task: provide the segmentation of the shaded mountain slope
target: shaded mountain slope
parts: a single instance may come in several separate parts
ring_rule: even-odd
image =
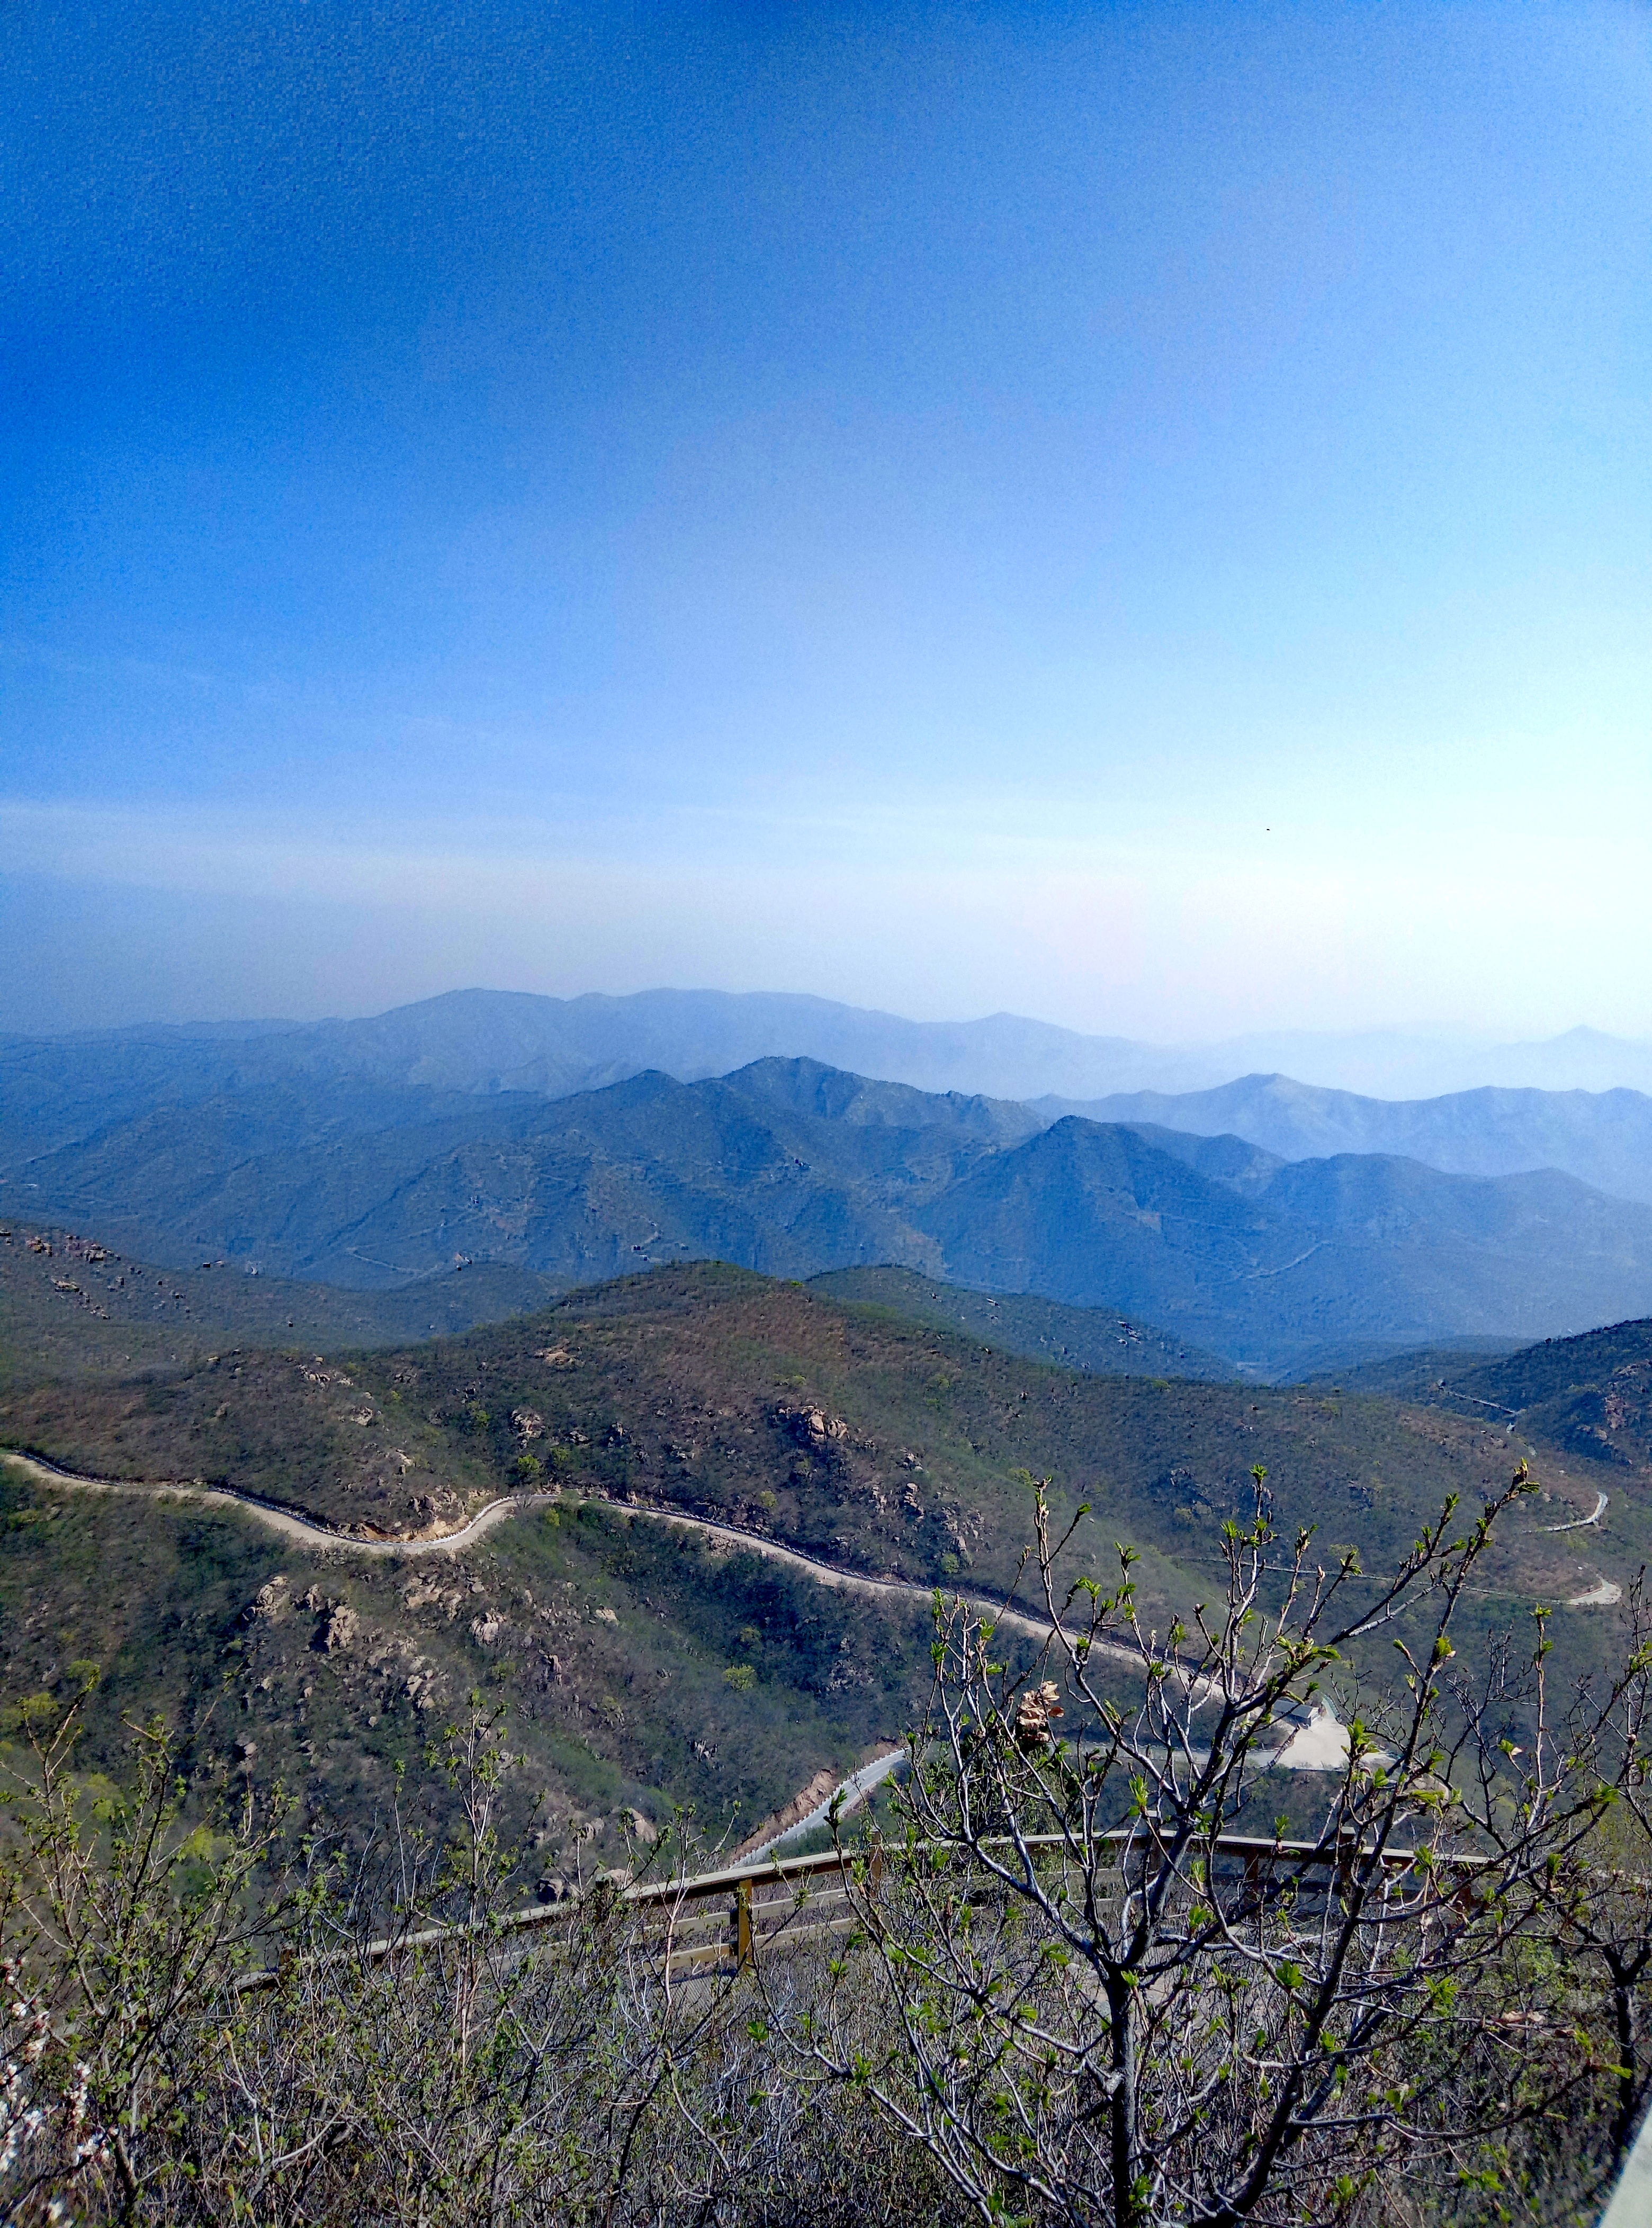
[[[804,1061],[772,1061],[689,1085],[657,1072],[552,1103],[524,1092],[395,1102],[410,1118],[364,1130],[357,1088],[259,1106],[239,1098],[162,1110],[40,1159],[0,1191],[0,1206],[94,1228],[126,1249],[174,1264],[220,1257],[287,1277],[387,1289],[470,1261],[511,1264],[568,1286],[663,1261],[720,1258],[785,1277],[886,1263],[957,1284],[1117,1309],[1256,1370],[1301,1371],[1318,1356],[1419,1344],[1446,1336],[1552,1334],[1652,1307],[1652,1208],[1605,1199],[1554,1172],[1498,1179],[1456,1178],[1393,1156],[1284,1162],[1242,1140],[1066,1119],[1041,1130],[1013,1104],[868,1081]]]
[[[1073,1112],[1099,1122],[1145,1124],[1203,1135],[1233,1134],[1289,1161],[1353,1154],[1403,1156],[1449,1173],[1490,1176],[1554,1168],[1608,1194],[1652,1202],[1652,1097],[1631,1089],[1552,1091],[1489,1087],[1425,1099],[1391,1100],[1319,1088],[1277,1074],[1248,1076],[1206,1092],[1175,1094],[1150,1092],[1119,1094],[1082,1104],[1046,1098],[1036,1110],[1053,1117]]]
[[[908,1213],[976,1157],[1037,1127],[1021,1109],[955,1095],[933,1097],[798,1062],[761,1062],[735,1078],[686,1086],[657,1073],[550,1104],[525,1093],[424,1102],[426,1117],[360,1138],[348,1119],[317,1099],[302,1123],[259,1115],[238,1098],[155,1113],[39,1161],[5,1195],[25,1207],[37,1195],[84,1222],[178,1254],[209,1247],[287,1274],[371,1285],[450,1266],[456,1255],[510,1258],[567,1282],[618,1272],[644,1259],[682,1255],[731,1258],[780,1273],[805,1274],[834,1263],[934,1256]]]
[[[1613,1488],[1612,1471],[1630,1473],[1652,1484],[1652,1319],[1624,1322],[1574,1337],[1546,1341],[1501,1358],[1467,1367],[1443,1368],[1424,1395],[1448,1409],[1508,1419],[1519,1434],[1598,1469],[1598,1485]]]
[[[1069,1117],[1022,1146],[983,1162],[918,1218],[940,1244],[944,1271],[955,1280],[1043,1293],[1079,1305],[1114,1304],[1247,1364],[1281,1371],[1303,1367],[1314,1354],[1451,1335],[1495,1335],[1617,1313],[1652,1290],[1652,1212],[1604,1198],[1553,1172],[1495,1180],[1450,1177],[1408,1161],[1368,1156],[1284,1164],[1239,1142],[1104,1127]]]

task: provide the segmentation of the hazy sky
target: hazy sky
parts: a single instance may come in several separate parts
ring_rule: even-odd
[[[1540,1034],[1577,1022],[1652,1034],[1652,13],[1630,5],[1064,6],[510,6],[499,0],[123,0],[103,7],[12,0],[0,12],[0,1024],[365,1009],[468,982],[563,992],[673,983],[807,989],[928,1016],[1010,1009],[1153,1038],[1393,1023]]]

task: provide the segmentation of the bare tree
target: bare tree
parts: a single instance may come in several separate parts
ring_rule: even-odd
[[[1625,1604],[1625,1643],[1620,1662],[1610,1677],[1580,1680],[1563,1725],[1566,1769],[1575,1784],[1592,1774],[1598,1822],[1585,1840],[1568,1841],[1564,1861],[1553,1861],[1544,1874],[1554,1949],[1573,1974],[1593,1968],[1602,1984],[1605,2047],[1601,2054],[1611,2086],[1610,2106],[1604,2116],[1604,2165],[1612,2175],[1620,2168],[1652,2087],[1652,2071],[1643,2057],[1643,2001],[1652,1983],[1652,1617],[1642,1571]],[[1546,1753],[1545,1661],[1550,1652],[1546,1611],[1537,1610],[1538,1642],[1524,1665],[1502,1656],[1478,1703],[1481,1723],[1495,1726],[1499,1738],[1481,1743],[1482,1781],[1477,1805],[1494,1836],[1519,1809],[1495,1798],[1499,1762],[1521,1770],[1518,1784],[1527,1805],[1553,1764]]]
[[[678,1889],[638,1905],[615,1875],[527,1928],[512,1905],[516,1854],[497,1831],[501,1790],[512,1765],[497,1716],[477,1713],[450,1731],[431,1760],[458,1796],[458,1830],[438,1836],[395,1811],[366,1851],[311,1841],[291,1852],[243,1806],[201,1829],[182,1817],[167,1740],[156,1727],[139,1735],[132,1796],[90,1818],[69,1765],[74,1719],[36,1747],[34,1770],[15,1789],[16,1847],[0,1885],[0,1951],[7,1967],[0,2057],[0,2222],[99,2221],[419,2224],[419,2228],[641,2228],[641,2224],[836,2224],[870,2228],[947,2218],[951,2198],[927,2158],[898,2145],[864,2101],[779,2078],[748,1974],[717,1970],[675,1978],[672,1950],[687,1916]],[[679,1878],[696,1854],[691,1843],[665,1855]]]
[[[1250,1521],[1225,1527],[1223,1598],[1160,1636],[1143,1623],[1127,1550],[1111,1593],[1086,1580],[1062,1589],[1047,1499],[1038,1493],[1035,1554],[1051,1636],[1031,1675],[1013,1675],[1001,1627],[961,1604],[938,1604],[935,1687],[902,1801],[905,1832],[861,1873],[866,1956],[845,1959],[800,2034],[813,2068],[869,2093],[897,2127],[935,2156],[979,2218],[1210,2227],[1350,2217],[1386,2175],[1437,2157],[1450,2175],[1486,2174],[1487,2145],[1587,2086],[1593,2061],[1552,2012],[1552,1962],[1541,1957],[1550,1871],[1581,1851],[1601,1812],[1597,1783],[1542,1727],[1523,1778],[1496,1774],[1484,1721],[1447,1687],[1453,1618],[1499,1517],[1529,1486],[1523,1466],[1507,1489],[1462,1530],[1450,1504],[1389,1579],[1368,1585],[1351,1552],[1317,1566],[1306,1533],[1280,1550],[1260,1469]],[[1311,1845],[1234,1844],[1234,1823],[1290,1740],[1311,1738],[1340,1747]],[[1391,1702],[1340,1727],[1326,1708],[1325,1679],[1376,1636],[1392,1642],[1400,1674]],[[861,2046],[861,2000],[874,1973],[895,2019],[898,2042],[877,2058]]]

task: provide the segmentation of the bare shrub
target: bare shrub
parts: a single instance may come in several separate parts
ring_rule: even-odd
[[[802,1885],[735,1961],[685,1956],[697,1923],[684,1883],[703,1857],[681,1827],[645,1853],[659,1892],[614,1873],[528,1922],[513,1907],[518,1853],[502,1841],[503,1725],[475,1709],[431,1759],[453,1786],[458,1828],[438,1834],[394,1811],[364,1848],[286,1841],[286,1818],[242,1798],[204,1822],[185,1817],[165,1732],[137,1734],[129,1793],[91,1804],[71,1769],[76,1713],[36,1734],[32,1768],[13,1789],[0,1898],[0,2220],[668,2228],[947,2228],[968,2219],[1065,2228],[1300,2224],[1587,2223],[1630,2136],[1649,2085],[1640,2030],[1652,1951],[1645,1741],[1652,1657],[1637,1591],[1624,1668],[1552,1707],[1543,1623],[1526,1655],[1506,1644],[1472,1677],[1455,1657],[1451,1625],[1497,1521],[1526,1489],[1524,1473],[1470,1525],[1446,1513],[1387,1579],[1275,1540],[1261,1475],[1251,1521],[1223,1533],[1221,1597],[1161,1637],[1143,1623],[1127,1553],[1114,1590],[1057,1585],[1061,1549],[1040,1495],[1034,1549],[1050,1636],[1031,1668],[1001,1619],[938,1597],[934,1686],[893,1830],[839,1843],[848,1905]],[[1322,1796],[1311,1832],[1236,1834],[1259,1790],[1316,1785]],[[1371,1705],[1370,1649],[1393,1647],[1393,1693]],[[1318,1778],[1285,1775],[1282,1750],[1318,1742]]]
[[[1036,1559],[1052,1637],[1031,1677],[1014,1677],[995,1621],[961,1604],[938,1604],[935,1687],[904,1796],[905,1839],[887,1841],[858,1890],[867,1952],[843,1962],[798,2042],[803,2062],[873,2098],[894,2127],[932,2156],[976,2217],[1136,2227],[1399,2218],[1508,2217],[1576,2200],[1578,2177],[1554,2172],[1559,2127],[1597,2121],[1610,2058],[1592,2031],[1598,2009],[1559,1950],[1559,1903],[1578,1893],[1610,1797],[1602,1744],[1644,1660],[1601,1701],[1583,1697],[1563,1738],[1548,1724],[1540,1647],[1521,1693],[1530,1719],[1523,1745],[1506,1738],[1508,1683],[1492,1697],[1451,1676],[1453,1617],[1498,1519],[1527,1489],[1523,1466],[1507,1492],[1461,1529],[1450,1506],[1390,1579],[1367,1583],[1351,1553],[1316,1566],[1306,1534],[1279,1548],[1260,1471],[1252,1521],[1225,1527],[1222,1598],[1161,1636],[1142,1623],[1127,1552],[1116,1590],[1059,1586],[1047,1503],[1038,1497]],[[1350,1719],[1309,1846],[1239,1841],[1233,1825],[1290,1739],[1338,1739],[1324,1685],[1357,1642],[1392,1636],[1400,1676],[1385,1706]],[[895,2033],[880,2056],[865,2049],[864,1997],[877,1984]]]

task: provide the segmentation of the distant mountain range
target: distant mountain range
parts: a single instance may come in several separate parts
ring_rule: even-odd
[[[686,1082],[726,1073],[764,1057],[796,1057],[928,1091],[1087,1102],[1117,1093],[1199,1093],[1256,1074],[1281,1070],[1322,1087],[1414,1098],[1485,1086],[1568,1091],[1652,1090],[1652,1047],[1581,1028],[1545,1043],[1470,1047],[1397,1034],[1277,1034],[1181,1048],[1085,1034],[1008,1014],[959,1023],[922,1023],[804,996],[658,990],[619,998],[592,995],[564,1000],[517,993],[471,990],[446,995],[368,1019],[302,1025],[268,1021],[131,1029],[52,1039],[0,1038],[0,1117],[16,1136],[16,1116],[30,1109],[50,1128],[67,1117],[95,1124],[100,1108],[129,1117],[141,1104],[181,1103],[287,1075],[466,1092],[522,1090],[562,1097],[655,1068]]]
[[[1253,1370],[1284,1375],[1316,1361],[1468,1335],[1533,1339],[1652,1309],[1652,1207],[1611,1199],[1555,1170],[1486,1178],[1443,1173],[1388,1154],[1288,1161],[1240,1139],[1046,1114],[979,1095],[928,1093],[799,1060],[763,1059],[723,1079],[685,1083],[656,1072],[554,1101],[530,1091],[465,1092],[381,1075],[414,1046],[405,1034],[378,1060],[259,1068],[272,1040],[190,1046],[191,1059],[232,1063],[210,1096],[164,1098],[153,1065],[138,1073],[138,1111],[29,1153],[16,1140],[86,1123],[96,1096],[87,1069],[2,1059],[0,1212],[57,1217],[163,1263],[223,1258],[286,1277],[387,1290],[470,1261],[509,1264],[571,1286],[659,1263],[715,1257],[785,1277],[889,1263],[946,1283],[1111,1309]],[[165,1047],[125,1042],[116,1053],[155,1062]]]
[[[1273,1074],[1247,1076],[1210,1091],[1177,1094],[1143,1092],[1079,1103],[1051,1096],[1036,1105],[1051,1120],[1069,1113],[1105,1123],[1149,1124],[1204,1136],[1233,1134],[1289,1160],[1352,1153],[1401,1155],[1450,1173],[1492,1176],[1548,1168],[1560,1169],[1606,1193],[1652,1202],[1652,1098],[1626,1088],[1597,1092],[1485,1088],[1423,1100],[1386,1100],[1319,1088]]]

